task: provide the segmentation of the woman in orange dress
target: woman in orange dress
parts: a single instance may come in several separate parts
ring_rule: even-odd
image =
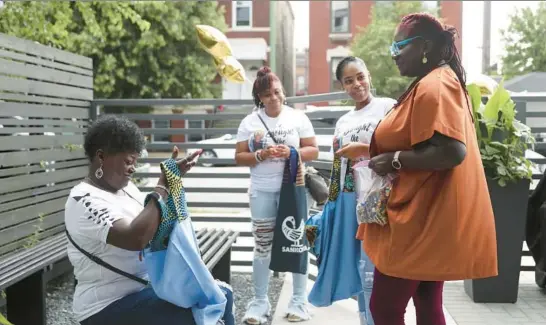
[[[361,224],[356,236],[363,241],[365,251],[376,266],[370,309],[376,325],[404,325],[404,315],[409,299],[413,298],[417,314],[417,325],[444,325],[445,321],[442,307],[443,281],[492,277],[497,275],[496,233],[492,208],[476,137],[472,114],[466,91],[465,75],[455,43],[455,29],[444,25],[431,15],[422,13],[405,16],[396,31],[391,53],[401,75],[416,78],[378,126],[371,143],[369,167],[380,175],[398,173],[387,204],[388,224],[384,226],[376,224]]]

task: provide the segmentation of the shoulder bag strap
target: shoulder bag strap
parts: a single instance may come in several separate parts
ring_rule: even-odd
[[[263,119],[260,115],[259,112],[256,112],[257,115],[260,120],[266,129],[269,135],[276,144],[278,144],[278,142],[268,127]]]
[[[147,286],[150,284],[149,281],[145,280],[127,272],[121,270],[107,263],[98,257],[86,251],[79,246],[75,242],[70,235],[67,230],[65,230],[67,237],[74,247],[78,249],[84,255],[94,262],[108,269],[113,272],[123,276]]]

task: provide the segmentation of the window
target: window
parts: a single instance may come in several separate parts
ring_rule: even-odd
[[[252,1],[232,1],[232,6],[233,18],[232,27],[236,28],[237,27],[252,27]]]
[[[331,33],[349,33],[349,1],[331,1]]]
[[[152,120],[152,128],[156,129],[169,129],[170,127],[170,121],[168,120]],[[171,142],[170,141],[170,135],[166,134],[152,134],[152,142],[159,143]]]
[[[339,82],[338,81],[335,74],[338,63],[344,58],[340,57],[332,57],[330,62],[331,66],[331,71],[330,75],[331,83],[330,90],[333,91],[342,91],[343,89]]]
[[[204,129],[205,127],[205,121],[203,120],[187,120],[186,123],[186,128],[191,129]],[[193,133],[191,134],[187,134],[186,138],[186,142],[193,142],[200,141],[205,139],[205,135],[203,134],[197,134]]]
[[[423,8],[427,11],[432,13],[434,14],[438,14],[439,7],[439,1],[422,1]]]

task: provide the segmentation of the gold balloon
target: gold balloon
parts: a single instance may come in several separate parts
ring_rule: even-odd
[[[199,42],[204,49],[214,57],[217,58],[227,57],[232,55],[232,50],[231,46],[228,41],[227,37],[221,32],[217,29],[211,26],[205,25],[195,25],[196,28]]]
[[[217,70],[220,75],[230,81],[237,83],[244,83],[246,79],[245,74],[244,68],[236,58],[232,56],[223,57],[221,58],[217,58],[213,56],[214,61]]]
[[[498,86],[498,83],[494,79],[489,76],[482,74],[473,74],[475,75],[470,74],[467,78],[467,84],[473,84],[477,86],[480,90],[481,94],[486,96],[489,95],[493,94],[495,90]]]

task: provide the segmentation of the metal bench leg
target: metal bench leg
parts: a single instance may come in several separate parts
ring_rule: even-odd
[[[43,271],[41,270],[6,289],[6,300],[7,314],[10,322],[19,325],[46,325],[46,285]]]
[[[231,253],[232,249],[230,248],[213,268],[211,272],[214,278],[229,284],[231,283]]]

